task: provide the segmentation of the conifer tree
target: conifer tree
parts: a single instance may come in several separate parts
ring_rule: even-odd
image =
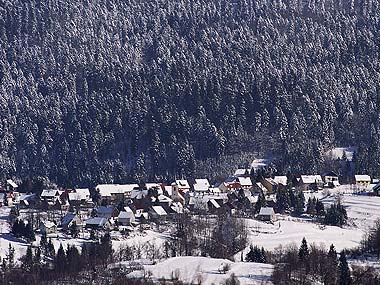
[[[302,241],[301,245],[299,249],[298,256],[300,261],[305,261],[309,256],[309,250],[307,242],[305,238],[305,236]]]
[[[338,266],[338,273],[339,271],[338,280],[338,284],[341,285],[348,285],[352,284],[352,281],[350,269],[347,262],[346,256],[344,251],[343,250],[340,254]]]
[[[25,256],[23,258],[22,264],[22,268],[29,272],[30,271],[32,270],[33,264],[33,254],[31,246],[28,246],[27,249]]]

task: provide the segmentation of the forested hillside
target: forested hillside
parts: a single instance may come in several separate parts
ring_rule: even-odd
[[[20,177],[45,176],[63,185],[169,178],[175,176],[192,176],[196,160],[244,151],[271,151],[282,155],[281,169],[292,168],[306,173],[319,170],[322,164],[324,149],[336,145],[355,145],[360,147],[356,159],[358,170],[373,174],[380,171],[380,87],[379,34],[380,0],[331,0],[317,1],[261,0],[155,0],[107,0],[42,0],[0,0],[0,176],[15,175]]]

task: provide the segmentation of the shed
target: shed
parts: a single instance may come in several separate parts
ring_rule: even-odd
[[[261,207],[259,214],[258,213],[257,218],[263,221],[268,221],[272,222],[276,221],[276,216],[273,208],[271,207]]]

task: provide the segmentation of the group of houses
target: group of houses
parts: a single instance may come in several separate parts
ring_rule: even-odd
[[[135,226],[153,221],[157,224],[163,223],[172,216],[186,212],[192,213],[217,214],[223,213],[234,214],[245,209],[254,208],[260,194],[265,195],[267,207],[262,207],[256,217],[265,221],[274,221],[276,217],[274,210],[277,191],[290,185],[301,191],[316,191],[326,187],[330,188],[339,186],[339,176],[332,171],[326,172],[321,175],[292,175],[291,179],[287,176],[261,177],[255,180],[251,179],[249,169],[238,169],[233,176],[229,177],[217,185],[213,185],[206,179],[179,179],[168,185],[161,183],[129,184],[99,184],[91,191],[87,188],[65,189],[44,189],[40,195],[20,193],[17,184],[9,178],[0,190],[0,203],[10,206],[15,205],[20,208],[37,207],[42,210],[56,210],[62,213],[59,220],[46,218],[41,224],[40,231],[50,234],[58,230],[67,231],[74,225],[79,228],[98,229],[108,229],[131,230]],[[368,186],[375,181],[369,175],[355,175],[353,184]],[[374,193],[380,194],[380,183],[374,187]]]

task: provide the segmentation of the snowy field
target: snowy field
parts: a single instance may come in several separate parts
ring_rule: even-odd
[[[249,229],[249,239],[251,243],[262,246],[270,251],[283,244],[283,246],[294,243],[298,246],[304,236],[309,243],[322,244],[328,247],[332,244],[339,250],[358,246],[366,230],[371,227],[376,219],[380,219],[380,197],[370,196],[364,194],[353,194],[359,191],[370,190],[365,188],[359,189],[350,185],[343,185],[334,189],[305,194],[306,202],[309,197],[315,197],[319,199],[324,203],[326,208],[335,201],[339,195],[343,204],[346,208],[349,218],[348,225],[342,228],[333,226],[325,226],[314,223],[308,219],[299,218],[295,218],[287,216],[278,216],[279,221],[275,222],[274,225],[254,220],[247,220],[247,225]]]
[[[351,147],[337,147],[333,149],[326,152],[326,156],[330,158],[335,160],[339,158],[340,160],[342,157],[344,152],[346,153],[347,159],[348,161],[352,161],[353,155],[356,151],[357,153],[357,147],[353,146],[349,146]]]
[[[232,262],[228,260],[202,257],[175,257],[154,265],[144,265],[145,273],[149,272],[154,280],[166,279],[169,280],[173,277],[178,277],[178,279],[187,283],[198,284],[200,280],[203,284],[221,284],[225,279],[229,278],[233,272],[242,285],[247,284],[255,285],[256,284],[271,284],[270,279],[273,269],[272,265],[267,264],[240,262]],[[222,269],[224,264],[230,264],[230,270],[226,273],[222,273],[218,270]],[[131,277],[139,277],[144,273],[140,271],[135,271],[130,274]]]

